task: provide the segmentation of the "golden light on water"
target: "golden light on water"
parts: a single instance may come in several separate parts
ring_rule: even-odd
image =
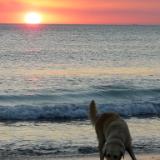
[[[15,71],[19,74],[23,74],[28,75],[32,77],[34,75],[41,77],[42,76],[110,76],[115,75],[132,76],[143,76],[156,75],[160,75],[160,71],[157,69],[145,67],[140,68],[136,68],[132,67],[128,68],[120,67],[121,68],[112,67],[108,67],[100,68],[102,67],[97,68],[87,67],[77,68],[73,69],[73,68],[53,70],[51,69],[46,69],[40,70],[32,69],[28,71],[29,70],[17,70]],[[12,74],[10,73],[14,71],[10,71],[9,74]]]
[[[37,75],[45,75],[67,76],[106,76],[117,75],[134,76],[142,76],[155,75],[160,74],[159,70],[151,69],[143,67],[145,68],[141,68],[123,68],[124,67],[118,68],[114,67],[110,68],[109,67],[103,68],[97,68],[93,69],[92,67],[85,68],[81,67],[83,68],[68,69],[52,70],[48,69],[40,70],[31,70],[30,73]]]

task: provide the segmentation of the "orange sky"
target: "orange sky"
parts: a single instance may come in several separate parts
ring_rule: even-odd
[[[24,23],[24,17],[27,12],[34,11],[40,13],[42,16],[42,23],[46,23],[73,24],[160,24],[160,0],[0,0],[0,23]]]

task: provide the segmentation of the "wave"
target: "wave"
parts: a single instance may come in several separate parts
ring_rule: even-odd
[[[56,121],[86,119],[87,119],[88,115],[88,106],[86,105],[65,104],[64,104],[60,104],[62,105],[42,106],[25,105],[7,106],[0,106],[0,120],[3,121],[32,121],[36,121],[34,120],[41,121]],[[160,103],[134,103],[130,104],[123,104],[119,105],[113,104],[103,104],[99,105],[98,109],[99,109],[101,113],[104,112],[118,112],[121,116],[126,117],[147,117],[160,116]]]
[[[153,96],[157,96],[159,97],[160,92],[160,88],[152,88],[148,89],[142,88],[138,89],[134,87],[133,88],[131,87],[120,85],[110,85],[106,86],[101,85],[103,86],[94,86],[86,91],[77,91],[76,89],[76,92],[72,90],[60,89],[62,90],[57,90],[52,94],[48,93],[50,94],[45,93],[45,95],[43,92],[39,94],[31,94],[25,95],[27,94],[13,95],[0,95],[0,101],[19,101],[32,100],[30,101],[39,100],[50,100],[57,99],[60,97],[65,97],[63,98],[69,97],[73,97],[71,96],[78,97],[98,97],[100,96],[105,98],[108,97],[118,97],[116,96],[122,97],[135,96],[133,97],[140,96],[144,96],[148,95]]]
[[[98,92],[95,92],[95,94],[103,96],[118,96],[122,97],[126,95],[127,96],[136,96],[143,95],[141,96],[150,95],[156,95],[160,93],[160,88],[138,88],[120,85],[119,86],[117,85],[110,85],[104,86],[106,85],[102,86],[104,85],[100,86],[98,86],[92,87]]]
[[[3,101],[9,101],[7,100],[12,101],[14,100],[17,101],[32,100],[44,100],[42,99],[51,100],[49,99],[53,100],[54,96],[55,96],[55,98],[57,98],[56,95],[47,95],[36,94],[34,95],[0,95],[0,100]]]

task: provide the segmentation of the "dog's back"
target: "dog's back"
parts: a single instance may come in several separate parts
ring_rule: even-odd
[[[103,130],[104,124],[105,126],[110,124],[112,122],[120,118],[120,116],[118,114],[110,112],[106,113],[104,113],[99,116],[98,115],[95,102],[93,101],[92,101],[89,108],[89,116],[91,120],[92,125],[95,126],[96,131],[97,130]]]
[[[103,114],[98,117],[97,116],[97,120],[95,124],[95,128],[96,132],[98,131],[103,133],[105,128],[107,127],[113,122],[120,118],[118,114],[114,113],[105,113]]]
[[[114,113],[104,113],[99,116],[98,115],[95,102],[93,101],[92,101],[89,108],[89,116],[91,120],[92,125],[95,126],[95,130],[96,130],[97,137],[100,143],[103,144],[105,140],[105,136],[104,132],[105,128],[109,128],[107,127],[113,122],[119,119],[120,118],[118,114]]]
[[[114,136],[113,133],[114,132],[126,135],[126,140],[124,141],[130,142],[131,140],[130,135],[127,124],[126,123],[119,115],[120,114],[110,112],[106,113],[104,113],[99,116],[98,115],[95,102],[93,100],[90,105],[90,113],[89,111],[91,121],[95,128],[97,134],[97,138],[100,140],[102,139],[106,139],[106,136],[110,134],[108,133],[111,131],[113,136]]]

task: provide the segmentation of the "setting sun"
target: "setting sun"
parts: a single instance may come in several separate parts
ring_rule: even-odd
[[[26,14],[24,19],[25,21],[25,23],[30,24],[40,24],[42,20],[42,17],[39,13],[35,12],[30,12]]]

